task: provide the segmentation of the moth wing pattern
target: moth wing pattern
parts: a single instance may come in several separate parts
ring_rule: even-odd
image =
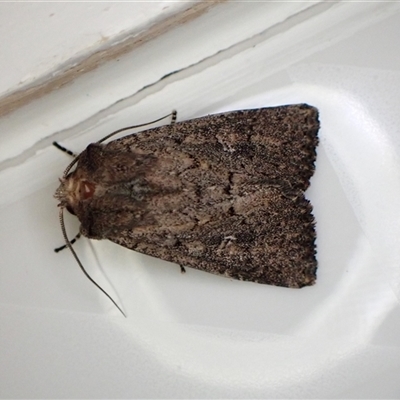
[[[233,206],[232,214],[223,219],[215,219],[202,225],[197,224],[190,229],[171,234],[169,230],[162,232],[141,234],[131,230],[127,230],[117,237],[109,238],[114,242],[130,249],[165,260],[192,267],[200,270],[241,280],[295,288],[310,285],[315,281],[316,265],[314,250],[314,223],[309,202],[302,196],[293,199],[286,197],[279,189],[273,188],[269,190],[261,189],[248,204],[244,203],[237,208]]]
[[[90,195],[71,206],[81,222],[81,232],[89,238],[108,239],[127,248],[182,265],[237,279],[288,287],[301,287],[313,284],[316,278],[315,231],[311,205],[304,195],[314,171],[319,123],[317,109],[305,104],[229,112],[177,123],[126,136],[103,145],[92,144],[80,155],[77,167],[70,177],[84,183]]]

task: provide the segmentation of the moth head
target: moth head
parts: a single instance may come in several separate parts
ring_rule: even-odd
[[[60,201],[58,206],[67,209],[71,214],[76,215],[75,210],[80,203],[91,198],[95,192],[96,186],[95,184],[85,179],[80,179],[76,177],[73,172],[64,178],[60,178],[60,185],[53,196]]]
[[[60,203],[57,205],[62,208],[66,208],[70,212],[75,215],[73,204],[75,203],[74,198],[74,188],[73,179],[72,181],[68,175],[66,178],[60,178],[60,184],[55,193],[54,196]]]

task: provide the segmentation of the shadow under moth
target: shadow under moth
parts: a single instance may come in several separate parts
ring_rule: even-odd
[[[65,233],[62,214],[64,208],[77,216],[81,224],[79,233],[91,239],[108,239],[129,249],[185,266],[235,279],[299,289],[316,281],[315,232],[311,205],[304,195],[314,171],[319,125],[317,108],[304,104],[267,108],[237,111],[203,117],[160,127],[129,135],[105,144],[93,143],[77,156],[65,172],[55,196],[60,202],[60,217],[65,238],[68,246],[83,269]],[[87,276],[103,291],[84,271]]]

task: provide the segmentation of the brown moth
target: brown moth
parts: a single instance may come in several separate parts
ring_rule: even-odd
[[[89,145],[68,168],[55,195],[61,206],[77,216],[81,223],[80,232],[90,239],[108,239],[127,248],[168,261],[231,278],[293,288],[300,288],[314,283],[316,278],[315,231],[311,205],[304,195],[314,171],[319,125],[317,108],[304,104],[300,104],[223,113],[160,127],[123,137],[105,144],[94,143]],[[76,162],[74,172],[68,172]]]

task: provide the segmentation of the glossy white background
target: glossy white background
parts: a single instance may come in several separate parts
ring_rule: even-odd
[[[45,397],[278,398],[366,398],[398,398],[400,361],[400,273],[400,226],[397,206],[400,193],[399,160],[400,150],[398,89],[400,82],[400,57],[395,49],[400,25],[400,9],[396,3],[250,3],[230,3],[221,5],[189,26],[182,26],[130,55],[77,80],[73,85],[0,120],[0,126],[5,145],[1,148],[0,183],[3,188],[0,212],[1,277],[0,282],[0,396],[5,397]],[[76,151],[113,130],[126,125],[148,121],[177,108],[179,120],[220,111],[308,101],[319,108],[321,125],[316,173],[308,193],[317,220],[318,283],[310,288],[291,290],[228,280],[189,269],[182,277],[178,266],[137,254],[107,242],[80,241],[75,248],[88,270],[122,305],[129,316],[126,320],[84,277],[69,252],[54,254],[52,248],[62,243],[55,200],[51,198],[69,158],[49,145],[54,138]],[[72,217],[67,220],[71,237],[77,231],[79,224]],[[165,74],[178,71],[163,80]]]

